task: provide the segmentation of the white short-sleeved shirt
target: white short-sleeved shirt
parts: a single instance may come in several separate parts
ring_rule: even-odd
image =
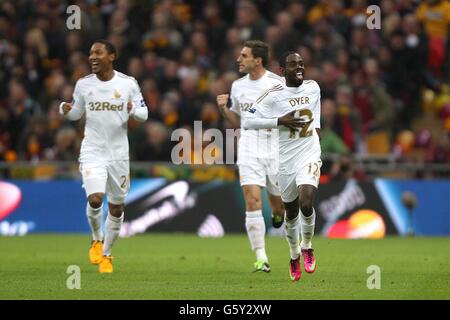
[[[299,169],[311,162],[320,160],[321,152],[319,137],[315,129],[320,127],[320,88],[316,82],[312,80],[306,80],[298,87],[287,87],[284,85],[278,85],[264,92],[256,101],[253,107],[247,110],[249,117],[277,118],[296,110],[296,116],[303,118],[307,121],[313,120],[309,125],[297,130],[292,130],[283,126],[279,126],[279,149],[280,157],[279,174],[292,174],[298,172]]]
[[[241,134],[239,142],[238,159],[238,165],[251,164],[257,158],[265,158],[265,152],[270,149],[266,144],[273,140],[271,139],[274,131],[262,130],[248,130],[242,128],[243,118],[251,115],[247,111],[252,108],[256,99],[266,90],[276,85],[284,84],[284,78],[281,77],[270,71],[266,70],[265,74],[260,78],[256,80],[251,80],[248,74],[245,76],[233,82],[230,95],[231,103],[231,107],[230,109],[241,117]]]
[[[127,132],[129,114],[127,110],[127,104],[129,100],[133,103],[133,107],[137,106],[146,108],[145,102],[143,98],[137,81],[133,78],[114,70],[114,75],[112,79],[108,81],[100,81],[94,73],[78,80],[75,87],[73,95],[73,111],[79,113],[86,113],[86,121],[85,130],[80,152],[80,162],[92,162],[118,160],[129,160],[129,146]]]

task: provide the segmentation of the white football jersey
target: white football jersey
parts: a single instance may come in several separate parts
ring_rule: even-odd
[[[278,126],[279,138],[279,147],[280,159],[279,172],[282,174],[291,174],[296,172],[302,167],[314,161],[320,160],[321,152],[319,137],[315,129],[320,127],[320,87],[314,80],[306,80],[298,87],[287,87],[284,85],[277,85],[263,93],[256,101],[253,107],[247,110],[249,117],[278,118],[291,112],[296,111],[295,115],[307,121],[313,120],[310,124],[297,130],[292,130],[282,126]]]
[[[133,104],[133,108],[138,108],[147,107],[143,98],[137,81],[133,78],[114,70],[114,75],[112,79],[108,81],[100,81],[94,73],[78,80],[74,90],[73,97],[72,110],[69,112],[81,116],[85,111],[86,115],[85,130],[80,152],[80,162],[90,162],[120,160],[129,160],[129,146],[127,132],[129,114],[127,110],[127,104],[130,100]]]
[[[238,159],[238,164],[245,164],[249,158],[262,158],[266,157],[265,152],[271,148],[267,149],[267,143],[271,141],[273,132],[264,129],[260,130],[242,129],[243,117],[247,117],[251,114],[247,111],[252,108],[255,101],[264,91],[276,85],[284,84],[284,78],[281,77],[270,71],[266,70],[265,74],[257,80],[251,80],[248,74],[245,76],[233,82],[230,95],[231,103],[231,110],[238,114],[241,118],[241,133],[239,142]]]

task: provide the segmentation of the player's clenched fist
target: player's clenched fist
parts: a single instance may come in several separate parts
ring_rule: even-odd
[[[225,107],[226,108],[229,96],[229,94],[221,94],[223,95],[218,95],[216,98],[217,104],[222,111]]]
[[[63,113],[66,114],[72,109],[72,104],[68,103],[65,102],[62,107]]]

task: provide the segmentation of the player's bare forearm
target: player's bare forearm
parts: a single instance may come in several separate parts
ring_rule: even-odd
[[[225,119],[229,121],[235,128],[239,128],[241,124],[241,120],[239,116],[235,112],[228,110],[226,112],[222,113]]]
[[[216,100],[219,110],[224,118],[225,119],[229,121],[233,126],[237,128],[240,127],[240,119],[239,115],[238,115],[232,111],[229,110],[227,105],[228,103],[229,98],[229,94],[221,94],[216,97]]]
[[[316,131],[319,137],[319,142],[321,139],[321,130],[318,128],[316,128]]]

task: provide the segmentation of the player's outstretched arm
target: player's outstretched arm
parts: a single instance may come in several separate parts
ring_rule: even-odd
[[[295,117],[295,110],[281,117],[277,118],[256,118],[258,117],[248,118],[244,119],[243,124],[243,129],[268,129],[275,128],[278,126],[284,126],[294,130],[303,127],[307,122],[302,121],[302,119]]]
[[[74,121],[79,120],[83,114],[83,109],[79,108],[78,107],[73,105],[72,103],[62,102],[60,105],[59,110],[60,114],[64,116],[66,119]]]
[[[237,128],[240,127],[240,120],[241,122],[239,115],[232,111],[228,109],[227,102],[228,104],[229,94],[228,94],[217,95],[216,100],[217,104],[221,113],[226,120],[230,121],[233,126]]]
[[[276,128],[278,125],[278,119],[276,118],[258,118],[254,117],[256,118],[244,118],[243,121],[243,128],[246,129],[255,129],[253,130],[262,129],[267,129]]]

